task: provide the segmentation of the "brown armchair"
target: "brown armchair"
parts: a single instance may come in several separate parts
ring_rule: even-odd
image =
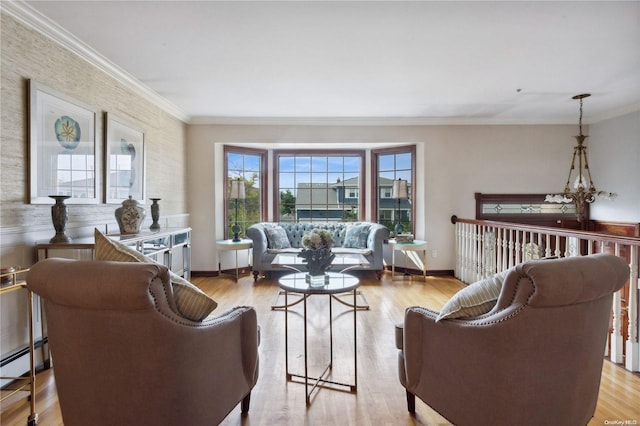
[[[470,318],[445,319],[436,322],[437,312],[418,307],[410,307],[405,311],[404,326],[397,329],[396,342],[399,349],[399,378],[406,391],[409,412],[415,412],[415,395],[455,425],[586,425],[594,413],[598,395],[613,293],[622,287],[629,277],[629,268],[625,261],[615,256],[600,254],[589,256],[527,262],[513,268],[506,275],[496,304],[488,313]]]
[[[65,425],[211,425],[219,423],[241,401],[243,414],[248,412],[250,393],[258,378],[258,355],[259,333],[255,310],[249,307],[238,307],[198,323],[181,316],[175,306],[167,268],[156,264],[49,259],[34,264],[27,277],[27,287],[43,299],[57,391],[62,414]]]

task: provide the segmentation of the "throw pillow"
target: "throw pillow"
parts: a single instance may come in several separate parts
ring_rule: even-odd
[[[281,226],[277,225],[276,226],[264,227],[268,242],[268,247],[272,249],[282,249],[291,248],[291,245],[289,241],[285,230]]]
[[[205,318],[217,307],[217,303],[194,285],[173,272],[169,271],[170,278],[174,296],[174,300],[179,311],[184,317],[194,321],[201,321]],[[108,238],[97,229],[95,229],[95,256],[96,260],[127,262],[135,262],[158,263],[134,249],[133,249],[117,241]]]
[[[435,322],[445,319],[473,317],[487,313],[495,306],[508,270],[471,284],[458,292],[444,305]]]
[[[369,234],[371,225],[348,225],[347,228],[343,244],[343,247],[348,248],[355,248],[362,249],[367,247],[367,241]]]

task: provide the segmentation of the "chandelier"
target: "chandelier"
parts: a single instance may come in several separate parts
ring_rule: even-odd
[[[582,94],[571,97],[580,101],[579,126],[579,135],[576,135],[577,144],[574,148],[573,156],[566,184],[562,194],[552,194],[546,196],[545,202],[564,203],[575,203],[577,221],[580,222],[584,219],[586,203],[593,203],[597,197],[613,200],[618,194],[602,191],[597,191],[591,177],[587,156],[586,148],[584,142],[588,135],[583,135],[582,131],[583,99],[592,96],[589,94]],[[577,165],[577,169],[574,179],[573,176]]]

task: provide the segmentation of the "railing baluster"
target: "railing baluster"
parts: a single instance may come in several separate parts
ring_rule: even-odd
[[[626,342],[625,353],[625,369],[632,371],[640,371],[640,348],[638,338],[639,331],[638,316],[638,287],[640,286],[639,273],[639,246],[630,246],[630,275],[628,295],[628,338]]]
[[[474,266],[474,277],[475,277],[474,281],[478,281],[482,278],[481,273],[481,263],[482,247],[482,243],[480,235],[480,231],[481,227],[480,225],[475,225],[474,230],[475,239]]]
[[[470,283],[496,272],[500,272],[537,255],[546,257],[555,256],[561,257],[566,256],[610,252],[613,246],[613,255],[622,256],[622,247],[626,248],[624,255],[630,261],[630,279],[626,290],[628,295],[626,308],[622,306],[622,291],[615,292],[612,307],[612,331],[609,336],[610,346],[610,358],[613,362],[620,363],[624,360],[625,368],[631,371],[640,371],[640,356],[639,337],[640,331],[638,297],[640,282],[639,273],[640,251],[640,238],[609,235],[584,231],[488,221],[481,221],[456,218],[456,276],[463,282]],[[623,310],[628,312],[628,328],[622,327]],[[538,252],[534,247],[534,240],[538,247]]]
[[[545,250],[545,257],[550,257],[552,256],[551,247],[551,235],[547,233],[545,235],[546,239]]]
[[[502,267],[502,229],[498,228],[494,228],[496,233],[496,272],[500,272]]]
[[[508,255],[509,239],[509,235],[510,231],[505,229],[503,229],[503,233],[502,254],[502,261],[501,270],[503,271],[507,269],[508,269]]]
[[[622,329],[621,310],[621,289],[614,294],[613,299],[612,312],[613,310],[612,331],[610,338],[611,346],[610,354],[611,362],[620,363],[623,361],[623,338],[621,330]],[[615,255],[619,257],[620,251],[620,247],[618,243],[615,243]]]
[[[540,257],[544,257],[545,255],[542,250],[543,246],[543,244],[542,233],[538,232],[537,233],[537,240],[538,252],[540,256]]]

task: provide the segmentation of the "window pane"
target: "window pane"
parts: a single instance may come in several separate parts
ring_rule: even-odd
[[[311,182],[315,184],[326,184],[327,182],[327,177],[326,173],[312,173],[311,176]]]
[[[281,172],[293,172],[295,169],[295,161],[293,157],[286,157],[284,156],[279,159],[278,167]]]
[[[333,172],[342,172],[343,170],[343,157],[328,157],[328,171]]]
[[[378,198],[374,199],[377,222],[384,224],[394,235],[397,224],[402,226],[402,233],[413,233],[413,227],[412,208],[414,195],[412,189],[414,169],[413,171],[415,147],[411,146],[404,148],[399,148],[392,151],[378,152],[373,151],[374,164],[377,183],[377,187],[373,193]],[[408,194],[409,198],[400,200],[393,198],[393,182],[398,179],[407,181]]]
[[[392,170],[393,171],[395,167],[394,160],[395,155],[380,155],[379,158],[379,170],[380,172]]]
[[[337,155],[327,155],[321,152],[313,152],[305,151],[298,153],[276,153],[277,163],[280,168],[276,173],[279,178],[277,183],[280,196],[277,201],[276,216],[276,221],[331,221],[358,220],[360,191],[359,180],[361,171],[362,153]],[[346,186],[348,180],[348,193]]]
[[[396,169],[401,169],[410,170],[412,162],[411,155],[410,153],[404,153],[402,154],[397,154],[396,157]]]
[[[227,188],[226,186],[227,208],[225,216],[225,222],[227,225],[225,231],[226,238],[233,238],[233,233],[231,228],[236,222],[240,227],[240,237],[244,236],[247,228],[253,224],[262,221],[263,200],[265,199],[264,189],[261,184],[263,164],[265,156],[263,153],[248,153],[243,150],[233,151],[231,147],[226,152]],[[230,192],[231,181],[239,179],[243,182],[245,193],[245,199],[229,199]]]
[[[251,155],[249,156],[245,156],[245,165],[244,170],[246,171],[259,172],[260,170],[260,157],[258,156]]]
[[[345,172],[354,172],[359,173],[360,171],[360,167],[361,163],[360,158],[354,157],[345,157],[344,160],[344,168]]]
[[[327,170],[327,158],[325,157],[312,157],[312,171],[315,172],[326,172]]]
[[[334,184],[342,182],[343,178],[343,174],[341,172],[339,173],[333,173],[329,172],[327,176],[327,182],[331,184]]]
[[[295,171],[299,173],[302,172],[310,172],[311,170],[311,158],[309,157],[296,157],[295,166]]]

